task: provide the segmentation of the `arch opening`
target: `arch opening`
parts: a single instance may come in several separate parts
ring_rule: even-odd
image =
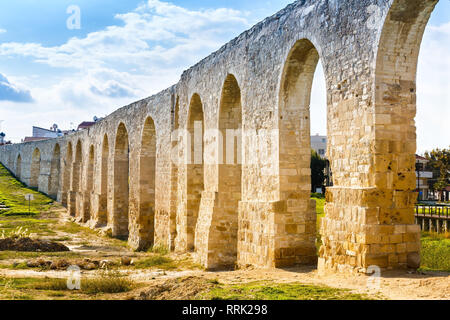
[[[78,141],[76,147],[75,157],[72,168],[72,191],[76,192],[80,192],[80,185],[82,157],[82,148],[81,141]]]
[[[72,144],[70,141],[67,145],[66,154],[66,156],[64,160],[64,167],[62,193],[62,202],[63,206],[68,207],[69,207],[69,205],[70,195],[69,195],[71,188],[71,176],[73,163],[73,149]]]
[[[99,205],[98,216],[98,220],[97,222],[99,226],[107,225],[108,221],[108,214],[107,210],[108,196],[109,174],[109,143],[108,136],[105,134],[103,138],[102,148],[101,165],[101,187]]]
[[[95,155],[95,150],[93,145],[91,145],[89,149],[89,155],[86,175],[86,188],[84,206],[84,212],[83,221],[86,222],[90,220],[91,218],[92,199],[94,187],[94,177]]]
[[[155,234],[155,217],[156,199],[155,195],[156,191],[156,158],[157,138],[155,125],[153,120],[150,116],[145,122],[142,134],[141,146],[139,163],[140,169],[140,174],[139,185],[140,191],[139,195],[140,199],[139,204],[139,220],[143,235],[147,246],[150,246],[154,244]]]
[[[81,141],[78,141],[75,148],[75,154],[74,161],[72,164],[71,183],[70,202],[70,206],[69,211],[70,215],[78,217],[83,213],[80,212],[81,202],[80,204],[81,178],[82,156],[82,146]]]
[[[58,195],[59,186],[60,182],[60,174],[61,158],[61,154],[60,145],[56,144],[54,148],[51,163],[48,191],[51,198],[56,199]]]
[[[112,232],[114,237],[126,239],[129,235],[129,141],[128,132],[124,124],[122,122],[117,129],[115,142],[114,157],[114,183],[113,208],[114,212],[113,217],[113,228]]]
[[[20,153],[17,157],[16,164],[16,171],[15,169],[16,174],[15,174],[17,178],[20,182],[22,174],[22,159]]]
[[[311,118],[310,111],[311,95],[314,76],[320,59],[318,51],[308,39],[303,39],[296,42],[287,57],[281,81],[279,101],[279,178],[279,198],[285,205],[287,214],[286,219],[285,233],[281,235],[287,239],[279,250],[285,254],[278,263],[282,265],[286,263],[307,264],[315,263],[317,259],[316,238],[316,202],[311,200],[311,159],[312,152],[311,145]]]
[[[450,1],[439,1],[435,7],[426,26],[420,48],[417,71],[417,111],[416,115],[417,147],[416,154],[426,158],[436,151],[441,155],[443,150],[450,150],[448,123],[450,116],[450,62],[448,58],[450,45]],[[450,201],[450,192],[449,183],[445,183],[444,175],[429,162],[424,163],[420,157],[416,157],[416,189],[419,201]],[[422,228],[436,231],[446,229],[440,226],[443,222],[428,224]],[[443,59],[436,59],[436,57],[448,57]],[[423,222],[416,219],[418,223]]]
[[[190,103],[187,129],[190,139],[190,144],[188,148],[187,181],[187,213],[187,248],[189,252],[195,249],[195,235],[197,222],[199,213],[202,194],[204,190],[204,115],[202,102],[198,94],[194,94]]]
[[[179,166],[180,164],[178,160],[180,149],[179,150],[180,130],[179,112],[180,107],[179,98],[177,96],[173,110],[172,119],[172,127],[173,131],[172,142],[172,151],[176,154],[172,154],[171,179],[171,190],[170,223],[170,238],[169,240],[170,250],[175,250],[177,235],[178,235],[177,226],[178,195],[179,175]]]
[[[39,180],[41,165],[41,155],[40,151],[37,147],[33,152],[32,157],[31,167],[30,176],[30,187],[38,189],[39,187]]]
[[[242,185],[241,176],[242,178],[242,116],[241,91],[238,83],[236,79],[233,75],[229,74],[226,79],[223,86],[222,91],[219,115],[219,130],[221,135],[221,139],[222,159],[219,163],[218,178],[218,207],[216,208],[219,212],[213,223],[222,234],[220,243],[210,245],[219,247],[219,254],[220,260],[218,264],[224,267],[234,267],[237,262],[238,230],[238,218],[239,202],[241,201]]]

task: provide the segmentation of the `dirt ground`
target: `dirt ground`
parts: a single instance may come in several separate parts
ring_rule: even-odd
[[[259,270],[259,269],[222,272],[207,272],[200,269],[193,264],[189,264],[173,270],[158,267],[138,269],[131,266],[122,266],[118,272],[125,274],[134,281],[140,284],[139,288],[127,293],[111,296],[116,299],[138,299],[149,292],[152,299],[190,299],[194,297],[200,292],[208,288],[208,284],[218,278],[222,284],[242,284],[260,281],[272,281],[276,283],[298,283],[344,289],[349,289],[354,293],[365,294],[376,299],[399,299],[403,300],[428,299],[450,299],[450,273],[427,272],[423,273],[402,271],[393,271],[381,273],[378,289],[373,287],[376,282],[373,278],[362,275],[353,276],[347,275],[319,275],[314,266],[288,269]],[[84,229],[78,232],[72,230],[64,231],[64,228],[52,228],[58,232],[47,238],[52,239],[59,238],[61,243],[72,249],[70,253],[78,258],[114,261],[119,264],[123,256],[136,260],[147,257],[149,253],[140,253],[134,252],[121,242]],[[0,277],[9,278],[67,278],[68,272],[64,270],[48,270],[0,268]],[[18,257],[11,257],[0,261],[3,265],[23,263],[31,258]],[[188,254],[183,255],[167,254],[166,256],[175,261],[191,261],[192,257]],[[94,277],[100,270],[82,270],[82,277]],[[58,220],[59,225],[70,223],[70,218],[63,213]],[[46,259],[56,259],[50,256]]]
[[[369,276],[348,276],[344,275],[322,276],[318,275],[316,271],[311,268],[294,268],[287,270],[242,270],[230,272],[206,272],[197,270],[189,271],[136,270],[123,271],[133,280],[145,284],[146,289],[140,289],[134,293],[138,296],[140,292],[163,285],[167,287],[165,292],[155,293],[155,299],[161,296],[167,299],[190,299],[197,293],[206,288],[207,280],[214,280],[219,279],[222,284],[239,284],[260,281],[272,281],[276,283],[297,283],[328,286],[334,288],[351,289],[353,293],[365,294],[377,298],[395,300],[412,300],[431,299],[446,300],[450,299],[450,275],[430,273],[423,274],[400,272],[390,272],[381,276],[379,289],[370,289],[368,286]],[[24,278],[42,278],[46,277],[53,278],[63,278],[68,276],[66,271],[48,271],[42,272],[31,270],[0,270],[0,276]],[[196,277],[195,283],[189,282],[183,283],[174,290],[168,283],[172,280],[187,277]],[[94,276],[96,271],[85,271],[83,276]],[[197,279],[204,279],[203,283]],[[190,296],[189,292],[196,293]],[[129,297],[130,293],[123,296]],[[195,289],[196,285],[199,289]]]

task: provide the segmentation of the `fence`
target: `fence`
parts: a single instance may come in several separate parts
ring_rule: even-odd
[[[415,216],[416,224],[421,225],[422,231],[425,231],[441,233],[448,232],[450,217],[450,206],[446,205],[439,205],[435,204],[431,205],[423,204],[417,204],[415,210]]]

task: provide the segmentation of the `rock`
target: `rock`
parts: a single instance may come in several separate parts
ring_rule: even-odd
[[[129,266],[133,264],[133,260],[129,257],[122,257],[121,260],[121,264],[124,266]]]
[[[50,267],[52,263],[52,261],[42,259],[38,259],[36,263],[37,263],[37,267],[41,267],[43,268]]]
[[[101,262],[100,260],[99,267],[103,269],[104,269],[112,265],[113,265],[112,261],[108,260],[102,260]]]
[[[55,270],[62,269],[66,269],[70,264],[69,262],[63,259],[61,260],[53,261],[51,265],[50,264],[50,269]]]
[[[421,258],[419,253],[413,252],[414,253],[409,253],[407,257],[407,264],[408,268],[417,269],[420,267]]]
[[[87,263],[85,264],[81,267],[85,270],[93,270],[97,269],[97,266],[93,263]]]
[[[40,267],[40,265],[38,261],[33,261],[31,260],[26,262],[27,267],[31,268],[35,268]]]

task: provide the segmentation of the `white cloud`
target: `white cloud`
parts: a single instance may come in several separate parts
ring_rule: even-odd
[[[4,75],[0,74],[0,101],[9,101],[21,103],[28,103],[33,101],[30,93],[28,89],[23,88],[11,83]]]
[[[67,75],[55,76],[53,85],[41,85],[39,79],[30,78],[28,82],[33,84],[34,109],[24,110],[32,115],[21,118],[22,112],[12,112],[1,117],[12,123],[26,123],[30,127],[41,119],[50,126],[54,122],[58,122],[61,128],[68,125],[66,119],[70,116],[71,121],[79,121],[91,119],[93,115],[103,116],[128,103],[148,96],[166,88],[178,81],[182,71],[213,51],[218,49],[229,40],[250,26],[246,18],[248,14],[230,9],[214,9],[190,10],[168,3],[157,0],[149,0],[131,12],[116,15],[120,25],[106,27],[100,31],[89,33],[85,38],[72,38],[60,46],[44,46],[38,43],[26,43],[12,42],[0,44],[0,56],[26,58],[34,62],[54,68],[73,70],[73,74]],[[15,138],[24,134],[13,126],[11,135]],[[4,109],[1,103],[0,112]]]
[[[0,28],[0,34],[8,32],[7,31],[7,30]]]
[[[233,35],[249,26],[244,14],[238,11],[229,9],[221,9],[192,11],[167,3],[156,0],[151,0],[129,13],[116,15],[117,19],[125,24],[121,26],[110,26],[101,31],[90,33],[84,38],[73,38],[63,45],[54,47],[45,47],[36,43],[5,43],[0,45],[0,55],[19,55],[32,58],[37,62],[44,63],[54,67],[73,68],[82,69],[121,63],[139,67],[147,70],[149,65],[162,67],[175,65],[184,66],[191,64],[197,60],[200,55],[205,55],[218,48]]]

